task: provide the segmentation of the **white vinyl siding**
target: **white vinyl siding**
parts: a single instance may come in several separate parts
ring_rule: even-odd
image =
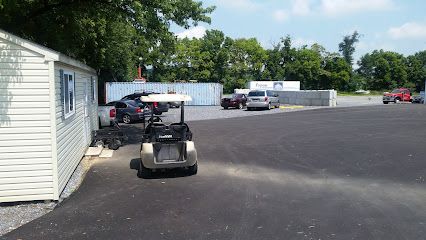
[[[84,64],[52,50],[0,30],[0,202],[44,200],[58,200],[59,196],[84,154],[91,137],[87,133],[98,128],[97,105],[97,100],[88,104],[86,118],[83,110],[84,88],[84,81],[90,82],[91,77],[97,81],[96,71]],[[72,73],[75,84],[75,113],[65,120],[64,113],[64,107],[60,85],[59,69]]]
[[[63,64],[55,63],[56,101],[56,110],[57,148],[59,192],[62,192],[66,184],[82,158],[90,143],[91,139],[86,139],[86,135],[84,125],[84,120],[85,116],[84,111],[84,102],[85,82],[90,85],[90,78],[95,76],[77,68],[73,68]],[[75,73],[75,113],[71,116],[65,119],[64,114],[64,107],[62,103],[60,91],[61,91],[60,72],[62,70],[66,73],[70,72]],[[97,102],[89,104],[89,115],[91,123],[90,126],[90,131],[97,129],[97,125],[93,124],[93,120],[97,121]]]
[[[49,96],[48,64],[41,54],[34,52],[0,38],[0,160],[0,202],[53,199],[52,156],[51,128]]]

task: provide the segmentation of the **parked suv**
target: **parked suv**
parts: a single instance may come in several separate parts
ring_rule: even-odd
[[[412,102],[411,94],[409,89],[403,88],[397,88],[399,89],[395,89],[390,93],[384,93],[383,98],[383,102],[384,104],[388,104],[390,102],[399,103],[400,101],[405,102]]]
[[[270,110],[273,107],[279,107],[280,105],[279,99],[277,94],[275,94],[271,91],[267,90],[253,90],[248,93],[247,100],[247,110],[251,110],[259,108],[262,108]]]
[[[128,95],[122,98],[121,100],[134,100],[142,109],[146,107],[147,104],[143,103],[140,99],[141,96],[147,96],[150,94],[154,94],[154,92],[144,92],[140,93],[136,93]],[[153,109],[155,115],[160,115],[164,112],[168,112],[169,108],[169,105],[166,103],[159,103],[155,102],[153,103],[154,109],[154,111]]]
[[[221,106],[225,109],[227,109],[230,107],[239,108],[237,109],[242,109],[246,106],[247,98],[245,94],[237,94],[235,93],[231,95],[233,96],[229,98],[222,98],[221,102]]]

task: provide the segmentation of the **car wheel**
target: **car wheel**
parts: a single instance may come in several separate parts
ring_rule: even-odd
[[[244,104],[240,103],[239,102],[238,109],[243,109],[243,105]]]
[[[198,162],[197,162],[192,166],[188,167],[188,174],[191,175],[196,175],[198,170]]]
[[[383,101],[383,104],[388,104],[390,102]]]
[[[228,107],[224,107],[225,110],[229,108]]]
[[[247,107],[247,111],[252,111],[252,108],[251,107]]]
[[[130,124],[131,123],[131,119],[130,115],[126,114],[123,116],[123,122],[126,124]]]
[[[278,102],[276,106],[276,108],[280,108],[280,102]]]
[[[400,101],[399,97],[398,99],[397,97],[394,101],[394,103],[399,103]]]
[[[152,175],[152,171],[144,166],[142,162],[143,161],[140,161],[139,170],[138,168],[137,176],[140,178],[148,178]]]
[[[268,105],[267,110],[271,110],[271,103],[269,101]]]

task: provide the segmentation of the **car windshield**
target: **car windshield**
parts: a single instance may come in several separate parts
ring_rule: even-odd
[[[251,91],[253,92],[249,92],[248,96],[252,97],[255,96],[265,96],[265,92],[263,91]]]
[[[393,93],[398,93],[402,92],[398,89],[396,89],[391,92]]]

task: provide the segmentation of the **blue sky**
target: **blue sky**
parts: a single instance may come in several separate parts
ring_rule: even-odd
[[[381,49],[394,51],[407,55],[426,49],[426,1],[414,0],[285,0],[203,0],[203,5],[208,6],[213,5],[217,7],[212,16],[212,24],[201,24],[197,27],[187,30],[174,27],[172,29],[178,36],[201,37],[206,29],[217,29],[222,31],[228,36],[235,38],[245,38],[256,37],[265,48],[269,48],[287,34],[291,36],[296,46],[309,45],[316,43],[323,45],[329,51],[338,51],[338,45],[342,40],[344,35],[351,34],[355,29],[362,35],[355,54],[356,60],[362,55],[375,49]]]

